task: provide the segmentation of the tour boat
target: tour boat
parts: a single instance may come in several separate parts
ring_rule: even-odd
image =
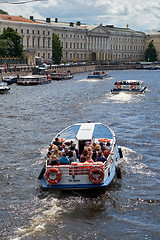
[[[86,143],[91,143],[102,144],[110,149],[109,154],[104,162],[97,161],[90,163],[87,162],[81,163],[78,158],[76,162],[72,162],[68,165],[62,165],[58,164],[53,166],[49,165],[47,159],[45,165],[39,175],[38,179],[41,180],[43,190],[44,189],[79,190],[88,189],[102,188],[106,187],[111,183],[115,176],[117,176],[117,178],[121,178],[121,172],[119,166],[118,167],[120,157],[122,157],[122,152],[120,147],[119,149],[116,140],[115,134],[110,128],[103,124],[98,122],[96,123],[89,123],[77,123],[70,126],[66,128],[56,135],[51,144],[54,144],[55,140],[58,138],[59,141],[64,143],[66,142],[70,142],[74,143],[75,149],[79,150],[79,154],[81,154]]]
[[[107,72],[101,71],[97,71],[90,73],[88,76],[88,78],[96,78],[101,79],[110,77],[110,76]]]
[[[17,84],[20,85],[38,85],[48,83],[52,82],[51,81],[51,80],[50,76],[40,75],[28,75],[26,76],[22,76],[17,79]]]
[[[73,74],[72,76],[70,72],[70,71],[65,73],[61,73],[53,72],[51,75],[52,80],[68,80],[73,78]]]
[[[11,88],[7,85],[8,84],[4,82],[0,82],[0,93],[5,93],[9,91],[10,89]]]
[[[114,83],[114,86],[112,90],[111,89],[111,93],[115,93],[116,94],[121,92],[128,93],[143,93],[145,91],[146,87],[147,86],[143,86],[143,81],[133,80],[122,80],[124,81],[119,81]]]

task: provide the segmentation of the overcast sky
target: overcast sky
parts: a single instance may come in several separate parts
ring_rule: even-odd
[[[11,15],[19,16],[20,15],[27,18],[34,15],[34,18],[46,19],[48,17],[52,19],[58,18],[60,22],[75,22],[80,21],[86,24],[98,24],[102,23],[104,25],[111,24],[118,27],[124,27],[128,24],[130,28],[135,30],[144,31],[155,29],[156,30],[160,30],[160,0],[155,1],[151,0],[111,0],[113,1],[105,0],[48,0],[44,1],[24,0],[0,0],[0,9],[7,11]],[[23,4],[10,4],[13,3],[19,3],[23,2]],[[24,2],[31,1],[28,3],[24,3]],[[1,3],[3,2],[9,2],[7,3]]]

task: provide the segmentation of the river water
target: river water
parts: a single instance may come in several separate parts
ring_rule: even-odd
[[[24,86],[12,85],[9,93],[0,96],[0,164],[0,239],[15,240],[23,239],[28,240],[73,240],[77,239],[98,240],[129,240],[160,240],[160,122],[160,71],[129,70],[127,71],[108,71],[112,78],[101,80],[87,80],[88,73],[76,74],[72,80],[62,81],[54,81],[47,85],[33,86]],[[99,121],[109,126],[115,133],[123,152],[123,157],[120,161],[122,179],[115,179],[109,187],[103,192],[77,192],[45,191],[41,189],[41,183],[37,178],[43,166],[46,150],[55,134],[72,123],[89,121]],[[132,95],[123,94],[112,95],[110,91],[115,81],[131,79],[143,80],[148,89],[144,94]]]

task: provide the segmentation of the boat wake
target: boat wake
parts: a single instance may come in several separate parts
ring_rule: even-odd
[[[143,156],[139,154],[135,151],[129,148],[123,147],[121,147],[123,153],[123,157],[120,162],[120,165],[122,165],[125,172],[128,172],[132,174],[140,174],[148,176],[154,175],[154,173],[150,170],[146,164],[142,163],[142,160]]]
[[[42,207],[42,208],[37,209],[33,214],[33,217],[29,220],[28,225],[23,227],[23,226],[18,228],[15,232],[14,235],[14,237],[10,237],[7,239],[12,240],[18,240],[28,238],[28,239],[40,234],[43,234],[46,230],[48,225],[51,223],[56,225],[56,219],[61,211],[62,211],[62,207],[58,207],[58,199],[48,196],[48,198],[43,199],[41,203]],[[44,210],[44,205],[46,210]]]
[[[92,82],[90,83],[96,82],[103,81],[103,79],[91,79],[93,78],[90,79],[87,78],[79,80],[79,82]]]
[[[120,94],[107,94],[107,99],[110,100],[111,100],[117,103],[127,103],[125,102],[129,103],[134,101],[135,103],[135,101],[138,102],[140,101],[140,99],[139,95],[132,94],[128,94],[123,92],[118,93]]]

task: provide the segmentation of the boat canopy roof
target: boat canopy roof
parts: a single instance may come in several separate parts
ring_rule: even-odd
[[[113,131],[109,128],[101,123],[77,123],[65,129],[59,133],[56,137],[62,138],[66,140],[75,140],[73,139],[82,140],[89,140],[103,138],[113,139],[114,135]]]

